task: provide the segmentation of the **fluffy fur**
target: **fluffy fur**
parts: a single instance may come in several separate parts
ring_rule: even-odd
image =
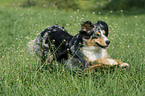
[[[46,61],[52,62],[53,60],[57,60],[58,62],[65,63],[69,69],[74,70],[79,70],[84,71],[89,70],[93,71],[96,69],[104,68],[108,68],[117,66],[125,68],[129,66],[130,65],[126,63],[122,63],[121,61],[114,59],[110,58],[107,53],[107,49],[110,43],[110,42],[107,37],[109,33],[108,30],[108,25],[103,21],[98,21],[97,23],[93,23],[90,21],[86,21],[81,25],[81,29],[77,35],[73,36],[70,35],[64,28],[60,27],[57,25],[51,26],[47,28],[43,31],[40,34],[35,40],[34,45],[34,50],[37,55],[41,58],[41,62],[43,63]]]

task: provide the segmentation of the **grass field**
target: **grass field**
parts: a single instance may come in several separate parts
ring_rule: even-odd
[[[0,95],[9,96],[72,96],[145,96],[145,51],[145,14],[135,15],[125,15],[123,11],[118,14],[112,13],[107,13],[103,15],[97,12],[75,11],[70,11],[56,10],[41,8],[22,8],[17,6],[13,6],[6,7],[6,3],[4,3],[5,6],[0,6]],[[80,23],[87,20],[90,20],[94,22],[98,20],[103,20],[108,23],[110,32],[108,39],[112,42],[108,49],[108,52],[111,57],[121,60],[130,64],[130,67],[126,70],[121,69],[117,68],[113,70],[102,70],[95,72],[91,74],[74,74],[68,71],[62,67],[60,68],[56,61],[54,65],[56,70],[47,70],[41,69],[41,65],[36,55],[29,54],[27,46],[28,42],[36,37],[38,33],[48,26],[58,24],[61,26],[65,26],[65,28],[69,33],[73,35],[77,33],[80,29]]]

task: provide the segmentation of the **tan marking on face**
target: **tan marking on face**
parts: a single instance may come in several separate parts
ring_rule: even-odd
[[[95,43],[97,43],[103,46],[107,46],[106,45],[104,38],[94,39],[92,39],[92,36],[87,42],[86,40],[86,45],[89,46],[99,46]]]
[[[103,34],[105,34],[106,33],[103,29]]]
[[[101,33],[99,32],[95,33],[98,34],[100,37]]]

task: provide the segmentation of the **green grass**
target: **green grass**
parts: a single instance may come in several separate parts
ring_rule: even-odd
[[[145,60],[145,41],[145,23],[144,14],[138,15],[124,15],[124,13],[120,13],[120,15],[116,15],[115,13],[109,13],[102,15],[99,13],[94,13],[82,11],[73,11],[53,10],[42,8],[32,8],[10,7],[6,7],[2,6],[4,7],[0,7],[0,68],[0,94],[6,96],[21,96],[49,96],[53,95],[60,96],[113,96],[145,96],[145,66],[144,68]],[[90,20],[94,22],[98,20],[103,20],[108,23],[110,32],[109,37],[111,44],[108,49],[108,52],[111,57],[121,60],[130,64],[130,67],[126,70],[119,69],[111,70],[104,70],[92,73],[87,75],[85,74],[73,74],[64,68],[58,68],[59,66],[57,62],[53,65],[56,66],[54,71],[47,70],[41,69],[41,66],[37,56],[29,54],[27,47],[28,42],[36,37],[38,33],[47,27],[55,24],[59,24],[61,26],[65,26],[66,30],[72,35],[77,34],[80,29],[80,23],[87,20]]]

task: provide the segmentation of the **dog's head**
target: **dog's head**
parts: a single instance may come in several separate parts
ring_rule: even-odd
[[[99,21],[96,23],[92,23],[91,21],[88,21],[84,22],[81,26],[81,28],[80,33],[79,33],[82,39],[84,47],[85,46],[96,46],[102,48],[107,48],[110,43],[111,42],[107,39],[108,33],[108,25],[103,21]]]

